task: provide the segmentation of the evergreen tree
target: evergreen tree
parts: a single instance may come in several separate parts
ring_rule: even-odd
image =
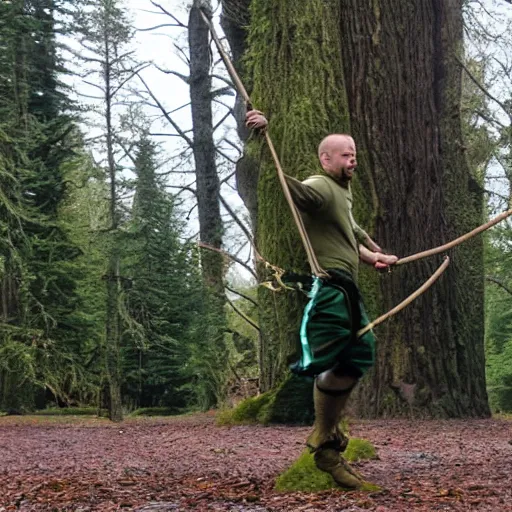
[[[2,348],[3,352],[2,391],[4,397],[9,396],[10,408],[33,407],[36,387],[45,388],[61,398],[67,397],[80,369],[72,353],[72,344],[79,344],[79,327],[72,321],[79,305],[75,286],[79,271],[74,262],[80,251],[70,240],[58,220],[58,211],[66,192],[63,168],[72,160],[76,137],[71,136],[76,127],[66,112],[71,108],[57,77],[61,69],[56,47],[55,4],[52,0],[15,1],[0,3],[0,114],[2,121],[2,139],[3,175],[6,185],[3,205],[6,210],[2,240],[3,274],[0,278],[2,291]],[[18,371],[11,371],[15,364]]]
[[[191,246],[179,241],[184,227],[177,214],[173,199],[166,191],[156,173],[156,149],[153,143],[144,135],[138,144],[134,170],[137,175],[129,234],[124,238],[122,263],[124,279],[124,309],[123,320],[126,327],[123,334],[124,400],[143,407],[164,405],[176,408],[183,408],[190,404],[192,391],[185,392],[182,388],[192,377],[189,363],[192,340],[191,329],[198,321],[201,310],[201,279],[196,255]]]
[[[130,23],[120,3],[115,0],[85,0],[76,13],[76,31],[79,36],[83,51],[80,56],[85,68],[86,83],[92,86],[101,95],[96,98],[102,102],[100,108],[93,108],[101,120],[101,150],[105,156],[109,188],[109,220],[106,228],[109,235],[105,241],[107,266],[104,276],[106,287],[105,364],[108,387],[107,391],[109,415],[113,421],[121,421],[123,417],[121,391],[122,376],[120,347],[123,328],[121,316],[123,283],[122,271],[120,264],[122,254],[120,229],[123,222],[119,173],[122,168],[116,157],[116,142],[115,107],[123,88],[137,72],[138,66],[131,61],[131,52],[126,49],[132,34]]]

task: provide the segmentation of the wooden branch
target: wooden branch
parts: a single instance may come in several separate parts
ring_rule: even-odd
[[[229,285],[225,284],[224,287],[231,292],[236,294],[250,302],[255,306],[258,307],[258,304],[254,299],[247,295],[237,290],[230,287]]]
[[[488,222],[476,228],[470,232],[448,243],[438,247],[411,255],[398,260],[394,265],[399,265],[407,263],[444,252],[468,240],[474,236],[486,230],[504,220],[512,214],[512,209],[511,209],[504,212]]]
[[[414,292],[402,302],[389,311],[358,331],[356,336],[359,338],[375,327],[400,311],[406,307],[427,290],[440,276],[445,270],[449,264],[450,259],[447,255],[442,264],[430,278]]]
[[[486,276],[485,279],[490,282],[492,282],[496,284],[506,291],[508,293],[511,295],[512,295],[512,289],[510,288],[506,285],[500,280],[494,277],[490,276]]]
[[[159,28],[168,27],[182,27],[183,29],[183,25],[180,23],[163,23],[165,24],[161,24],[150,27],[144,28],[135,28],[136,33],[137,32],[142,32],[154,30]]]
[[[167,70],[162,68],[155,64],[154,63],[154,67],[161,72],[165,74],[170,74],[176,76],[182,80],[182,81],[188,85],[190,85],[190,77],[177,72],[173,70]]]
[[[253,247],[255,246],[254,241],[252,235],[249,230],[238,217],[223,197],[219,193],[219,199],[224,208],[227,210],[230,215],[246,236],[249,241]]]
[[[158,8],[164,13],[170,17],[177,23],[179,27],[183,28],[187,28],[187,26],[178,20],[174,15],[167,11],[164,7],[152,0],[151,2],[154,6]]]
[[[198,247],[215,252],[217,252],[237,263],[245,268],[256,280],[258,279],[255,271],[244,262],[240,259],[233,255],[221,249],[216,248],[202,242],[198,240]]]
[[[498,99],[489,92],[487,88],[483,86],[480,82],[457,56],[455,56],[455,59],[462,68],[466,73],[471,80],[484,94],[486,96],[500,106],[507,115],[512,122],[512,115],[510,111],[505,104]]]
[[[227,176],[220,181],[220,185],[225,184],[236,174],[236,170],[232,172]]]
[[[230,163],[234,164],[238,163],[230,157],[225,153],[217,147],[215,149],[217,153],[230,162]]]
[[[254,328],[259,332],[260,330],[259,326],[251,319],[235,306],[233,302],[228,298],[226,296],[226,299],[228,303],[236,313]]]
[[[231,114],[231,111],[228,111],[217,123],[213,128],[213,132],[215,132],[224,122]]]
[[[148,93],[161,111],[164,116],[176,131],[187,143],[191,147],[193,146],[193,142],[177,124],[170,116],[164,108],[163,106],[158,100],[140,74],[136,74],[141,81],[145,87]]]
[[[194,189],[189,185],[182,185],[184,186],[178,185],[165,185],[165,188],[176,188],[180,190],[177,194],[172,197],[177,197],[181,192],[186,191],[190,192],[191,193],[195,196],[197,195],[197,191]]]

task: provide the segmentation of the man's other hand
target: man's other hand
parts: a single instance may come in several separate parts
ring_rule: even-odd
[[[257,110],[249,110],[246,115],[246,127],[253,129],[263,129],[267,127],[268,121],[262,112]]]
[[[390,255],[381,253],[376,251],[375,256],[375,260],[374,265],[375,269],[380,270],[388,268],[389,266],[395,264],[398,259],[398,257],[394,255]]]

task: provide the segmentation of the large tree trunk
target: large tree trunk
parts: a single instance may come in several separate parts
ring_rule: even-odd
[[[383,246],[402,256],[437,245],[463,233],[481,222],[483,200],[465,162],[460,127],[460,72],[455,58],[462,49],[461,2],[401,2],[394,0],[379,3],[350,0],[314,1],[298,4],[292,1],[252,0],[249,62],[254,104],[270,117],[270,130],[287,173],[301,177],[317,172],[316,145],[326,133],[349,131],[348,115],[359,147],[361,167],[355,187],[359,201],[358,217]],[[359,412],[369,416],[411,414],[425,416],[484,416],[489,413],[485,388],[483,341],[483,278],[482,241],[477,239],[453,252],[452,265],[442,281],[399,316],[379,330],[377,367],[359,391]],[[273,165],[267,161],[262,164],[258,193],[258,243],[264,258],[284,268],[303,271],[305,259],[277,182]],[[264,333],[262,349],[263,389],[274,388],[285,371],[287,358],[297,346],[298,302],[294,295],[274,294],[263,288],[260,293],[262,312],[260,323]],[[398,268],[390,277],[364,274],[361,279],[373,315],[399,302],[429,276],[440,262],[435,258]]]
[[[220,248],[222,244],[222,223],[219,200],[220,186],[216,164],[216,153],[213,135],[212,106],[212,82],[210,73],[211,57],[209,46],[209,31],[201,16],[200,9],[201,5],[205,4],[204,0],[196,0],[191,9],[189,19],[190,77],[190,89],[193,131],[193,150],[196,172],[196,189],[198,205],[200,236],[201,241],[215,248]],[[224,292],[223,281],[223,263],[222,256],[215,252],[203,251],[201,255],[201,261],[204,280],[207,284],[218,296],[222,296]]]
[[[222,245],[223,229],[220,207],[220,183],[217,171],[212,111],[212,91],[210,39],[209,30],[201,15],[201,10],[211,18],[211,9],[209,0],[195,0],[190,11],[188,28],[190,57],[190,88],[193,134],[193,151],[196,175],[196,191],[199,219],[200,241],[216,249],[220,249]],[[208,300],[209,316],[205,320],[209,328],[209,344],[211,348],[211,361],[206,374],[200,377],[212,383],[211,390],[206,407],[216,406],[223,400],[225,391],[225,380],[227,376],[227,351],[224,336],[226,325],[225,315],[224,264],[222,254],[204,249],[201,253],[201,266],[203,279],[208,291]]]
[[[460,1],[406,2],[387,0],[377,7],[370,1],[342,0],[341,31],[344,37],[342,48],[353,134],[369,165],[364,169],[360,197],[374,216],[378,243],[401,256],[442,244],[482,223],[483,196],[468,169],[463,150],[460,113],[461,73],[456,60],[462,53],[462,14]],[[367,416],[412,414],[430,416],[484,416],[489,414],[485,385],[483,331],[483,262],[482,239],[476,239],[453,252],[451,265],[443,279],[402,313],[376,332],[379,336],[376,368],[359,392],[358,411]],[[381,294],[384,310],[393,306],[424,282],[441,260],[437,257],[400,267],[392,275],[381,280]]]
[[[276,2],[265,0],[253,0],[252,12],[251,58],[248,62],[252,80],[254,105],[265,112],[270,120],[270,134],[276,146],[286,173],[301,178],[319,172],[316,153],[318,142],[330,132],[344,131],[348,130],[348,118],[341,66],[332,64],[341,62],[337,2],[317,0],[305,3],[298,3],[291,0]],[[278,181],[275,167],[264,151],[258,188],[258,246],[264,258],[282,268],[308,274],[307,260]],[[261,366],[261,386],[263,391],[275,387],[286,375],[288,364],[298,353],[298,332],[301,309],[305,298],[295,293],[275,293],[261,287],[259,292],[260,322],[262,329]]]

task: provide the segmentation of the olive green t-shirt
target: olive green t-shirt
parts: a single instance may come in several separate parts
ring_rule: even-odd
[[[359,260],[358,239],[365,234],[355,223],[352,216],[352,194],[349,183],[339,182],[327,175],[314,175],[302,182],[286,175],[287,183],[294,201],[302,215],[307,233],[316,256],[320,265],[323,269],[342,269],[350,273],[356,283]]]

